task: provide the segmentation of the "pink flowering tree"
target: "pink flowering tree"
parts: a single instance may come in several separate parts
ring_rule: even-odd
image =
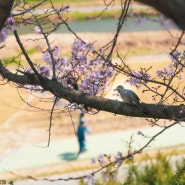
[[[29,5],[24,1],[7,1],[0,0],[0,33],[0,48],[5,49],[3,44],[6,39],[9,32],[13,33],[24,57],[28,63],[25,66],[20,62],[16,65],[14,70],[10,69],[7,63],[0,58],[0,72],[1,80],[10,83],[16,84],[18,88],[24,88],[30,93],[38,92],[42,94],[46,92],[53,96],[53,107],[51,113],[50,125],[49,132],[52,124],[52,114],[56,105],[69,110],[79,109],[86,112],[94,110],[99,111],[104,111],[127,116],[146,118],[149,120],[152,126],[158,125],[157,120],[161,119],[165,119],[173,121],[169,125],[163,126],[161,131],[151,138],[148,143],[136,151],[130,150],[126,156],[119,152],[112,161],[109,156],[103,155],[99,156],[100,169],[84,177],[78,178],[86,178],[87,184],[94,183],[94,174],[104,169],[109,169],[110,166],[116,166],[118,169],[124,160],[142,152],[155,138],[169,128],[185,120],[185,107],[184,103],[185,99],[184,73],[185,63],[184,42],[183,40],[184,30],[179,37],[176,44],[169,53],[169,65],[161,69],[157,69],[155,74],[151,74],[151,68],[141,68],[138,70],[133,70],[119,54],[116,50],[120,63],[113,63],[113,53],[115,53],[117,43],[120,31],[123,26],[128,14],[131,0],[121,1],[121,12],[118,21],[116,32],[111,41],[100,48],[95,47],[94,43],[90,43],[77,35],[69,26],[67,20],[63,15],[67,13],[70,8],[67,4],[56,9],[51,2],[51,9],[45,9],[41,15],[37,11],[40,5],[48,2],[45,0],[41,1],[37,4]],[[103,95],[107,90],[112,81],[117,74],[123,74],[131,85],[142,89],[143,93],[152,93],[152,97],[153,103],[140,103],[145,113],[138,107],[120,101],[104,98]],[[24,24],[28,24],[33,26],[33,30],[41,39],[45,41],[45,49],[42,53],[42,62],[38,63],[32,61],[16,28]],[[167,4],[161,0],[139,1],[151,5],[172,19],[181,29],[185,29],[184,12],[184,1],[180,0],[171,8],[173,4],[173,0],[169,0]],[[49,39],[52,33],[56,31],[63,23],[67,28],[75,37],[69,56],[61,56],[59,52],[61,48],[52,44]],[[106,181],[113,175],[113,171],[102,171]],[[114,0],[105,1],[105,8],[113,5]],[[51,24],[47,25],[44,21],[52,16]],[[50,133],[49,135],[48,146],[50,141]],[[142,135],[142,131],[137,133]],[[175,11],[178,7],[179,11]],[[11,9],[15,10],[11,12]]]

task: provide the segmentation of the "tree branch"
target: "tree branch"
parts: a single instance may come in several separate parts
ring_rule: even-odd
[[[185,117],[185,113],[181,114],[180,115],[180,111],[183,105],[178,106],[174,106],[158,104],[159,105],[153,104],[146,104],[142,103],[141,106],[142,106],[145,111],[146,109],[147,114],[143,113],[138,107],[119,101],[105,98],[91,95],[86,93],[81,93],[83,92],[73,90],[68,88],[64,88],[59,82],[42,77],[41,76],[42,80],[38,79],[38,78],[35,74],[31,74],[27,73],[23,75],[14,74],[5,68],[1,62],[0,63],[0,73],[4,79],[8,79],[7,80],[18,84],[25,85],[35,85],[42,86],[45,91],[49,91],[50,92],[57,97],[62,98],[79,105],[82,104],[88,107],[94,108],[95,109],[99,111],[104,111],[116,114],[135,117],[142,117],[164,119],[176,120],[181,119]]]
[[[185,15],[185,1],[183,0],[166,0],[168,1],[160,0],[135,0],[148,5],[153,7],[173,20],[177,25],[177,26],[183,30],[185,30],[185,19],[184,21]]]

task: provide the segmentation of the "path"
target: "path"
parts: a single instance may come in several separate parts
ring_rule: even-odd
[[[28,145],[21,148],[14,152],[10,157],[6,158],[0,162],[0,176],[5,170],[9,170],[13,171],[19,169],[26,169],[30,168],[43,166],[47,165],[63,163],[67,161],[71,161],[76,160],[76,154],[78,149],[78,145],[75,137],[71,138],[67,138],[59,141],[51,142],[50,147],[46,148],[38,147],[41,146],[46,146],[46,143],[38,144],[38,146]],[[126,131],[120,131],[109,133],[88,136],[88,151],[84,154],[83,159],[77,159],[78,160],[91,159],[92,157],[96,157],[100,154],[110,154],[115,155],[119,151],[126,152],[127,148],[125,145],[125,141],[128,141],[130,137],[134,134],[134,141],[133,148],[138,149],[145,144],[147,140],[137,134],[137,130],[128,130]],[[185,145],[185,128],[179,125],[178,125],[168,130],[156,139],[148,149],[152,149],[168,147],[180,145]],[[149,136],[153,135],[155,133],[160,129],[156,128],[152,128],[148,128],[142,129],[142,132]]]

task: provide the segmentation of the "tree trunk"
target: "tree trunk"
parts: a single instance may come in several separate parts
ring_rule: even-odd
[[[2,29],[7,18],[8,16],[9,18],[10,14],[13,3],[14,0],[0,0],[0,30]]]
[[[165,15],[173,20],[177,25],[177,26],[183,30],[185,30],[185,0],[135,0],[148,5],[149,5],[153,7]]]

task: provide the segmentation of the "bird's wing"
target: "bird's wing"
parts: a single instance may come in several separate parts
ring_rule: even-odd
[[[130,91],[127,93],[130,93],[132,97],[138,100],[139,101],[140,100],[136,93],[131,90],[127,90]]]

